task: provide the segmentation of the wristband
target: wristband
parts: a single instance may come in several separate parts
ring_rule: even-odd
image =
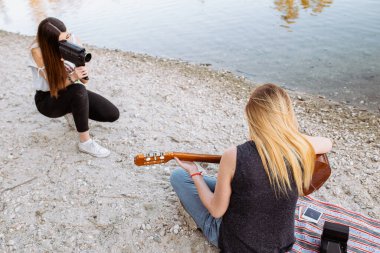
[[[202,173],[201,172],[198,172],[194,173],[190,175],[192,179],[195,175],[196,176],[198,175],[202,176]]]

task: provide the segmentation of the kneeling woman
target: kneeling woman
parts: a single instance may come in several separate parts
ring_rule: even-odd
[[[302,195],[302,187],[308,188],[311,181],[316,154],[329,152],[332,147],[332,143],[329,139],[321,137],[312,137],[301,134],[298,129],[298,125],[289,96],[282,88],[272,84],[265,84],[254,90],[246,106],[245,111],[249,129],[250,140],[236,147],[231,147],[224,152],[221,160],[217,179],[200,175],[197,166],[193,163],[176,160],[183,169],[176,169],[171,176],[171,183],[185,209],[192,217],[209,241],[220,248],[222,252],[255,252],[266,253],[285,252],[291,249],[295,241],[294,232],[294,215],[298,196]]]
[[[49,17],[40,22],[38,29],[36,40],[31,47],[31,57],[29,65],[31,67],[33,75],[33,82],[36,90],[35,101],[38,111],[47,117],[54,118],[65,116],[71,112],[77,130],[79,133],[79,141],[78,146],[80,151],[87,153],[96,157],[106,157],[110,154],[109,150],[103,147],[90,138],[89,132],[88,119],[104,122],[113,122],[119,118],[119,110],[109,101],[103,97],[86,89],[84,85],[88,81],[84,79],[88,74],[86,66],[76,67],[69,62],[63,61],[60,54],[58,42],[62,40],[68,40],[78,45],[77,39],[67,31],[63,22],[55,18]]]

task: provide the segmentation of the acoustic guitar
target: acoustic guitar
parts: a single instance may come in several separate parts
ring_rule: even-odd
[[[135,165],[140,166],[147,166],[157,164],[167,163],[168,162],[176,157],[180,160],[185,161],[201,162],[210,163],[220,163],[221,157],[220,155],[197,154],[193,153],[169,152],[156,152],[152,153],[145,154],[139,154],[135,156],[134,161]],[[303,190],[304,196],[308,195],[319,189],[327,180],[331,174],[331,170],[329,162],[326,154],[318,154],[316,157],[315,166],[311,184],[309,188]]]

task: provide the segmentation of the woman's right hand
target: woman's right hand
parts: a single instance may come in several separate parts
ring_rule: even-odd
[[[75,67],[74,70],[73,76],[74,75],[72,79],[74,80],[78,80],[78,79],[80,80],[88,76],[88,71],[86,67],[85,66],[81,66],[79,67]]]

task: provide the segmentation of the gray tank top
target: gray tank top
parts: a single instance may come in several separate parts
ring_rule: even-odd
[[[222,219],[219,235],[219,247],[222,252],[237,252],[242,253],[247,252],[272,253],[285,252],[290,249],[295,241],[294,232],[294,216],[298,194],[295,184],[292,182],[293,191],[288,192],[288,196],[275,196],[275,192],[270,184],[254,142],[249,141],[241,145],[237,146],[237,157],[236,170],[231,184],[232,188],[232,192],[228,209]]]

